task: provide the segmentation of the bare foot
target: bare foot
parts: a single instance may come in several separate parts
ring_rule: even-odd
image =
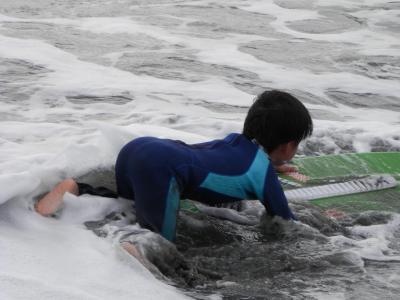
[[[48,216],[55,213],[61,206],[63,201],[63,197],[66,192],[76,195],[78,195],[79,192],[77,183],[72,179],[66,179],[59,183],[52,191],[47,194],[41,199],[39,200],[35,206],[36,211],[40,214],[44,216]]]

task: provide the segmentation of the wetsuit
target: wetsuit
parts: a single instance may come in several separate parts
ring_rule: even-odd
[[[241,134],[232,133],[223,139],[197,144],[188,145],[180,141],[150,137],[141,137],[130,142],[120,151],[116,164],[116,178],[118,194],[122,197],[135,200],[135,206],[138,220],[141,225],[159,233],[167,239],[173,241],[175,237],[176,223],[180,199],[186,198],[209,204],[213,204],[236,201],[244,199],[259,199],[264,205],[268,214],[281,216],[286,219],[294,218],[273,167],[267,155],[258,145]]]

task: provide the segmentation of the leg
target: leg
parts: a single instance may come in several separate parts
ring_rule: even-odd
[[[39,200],[35,206],[36,211],[40,214],[44,216],[48,216],[56,212],[61,206],[63,202],[63,197],[66,192],[68,192],[75,195],[79,195],[79,191],[78,184],[72,179],[66,179],[61,182],[51,191],[47,194],[41,199]]]
[[[87,194],[91,195],[104,197],[111,198],[118,198],[118,194],[111,190],[105,187],[99,186],[101,187],[94,187],[88,184],[82,183],[77,183],[78,185],[79,195]]]
[[[134,199],[136,212],[138,221],[141,226],[161,234],[165,238],[172,242],[175,238],[176,219],[179,206],[180,194],[179,188],[175,176],[174,165],[186,162],[182,155],[160,140],[153,138],[139,138],[129,143],[121,150],[116,163],[116,180],[118,192],[122,197]]]
[[[149,181],[147,181],[145,186],[138,187],[136,183],[135,188],[135,205],[138,221],[141,226],[149,229],[162,235],[166,240],[173,241],[175,240],[177,216],[179,208],[180,194],[178,185],[174,177],[156,183]]]
[[[130,167],[131,173],[124,176],[117,177],[117,183],[119,191],[128,190],[134,191],[136,216],[139,224],[143,227],[160,234],[169,241],[175,240],[176,220],[179,207],[180,193],[178,184],[170,169],[152,161],[148,162],[144,160],[140,161],[139,159],[134,161]]]
[[[118,198],[117,194],[109,189],[104,187],[94,187],[88,184],[83,183],[79,183],[71,179],[66,179],[60,183],[50,192],[37,202],[35,208],[37,212],[44,216],[48,216],[54,214],[61,206],[63,201],[63,197],[66,192],[73,194],[78,196],[83,194],[87,194],[104,197],[113,198]]]
[[[120,241],[120,246],[129,254],[134,257],[146,268],[153,273],[156,277],[166,279],[163,275],[164,275],[170,278],[179,278],[188,276],[190,267],[181,253],[177,250],[175,245],[154,232],[145,231],[138,236],[132,235],[132,236]]]

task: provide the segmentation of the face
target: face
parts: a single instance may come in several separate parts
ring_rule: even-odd
[[[269,153],[269,156],[273,162],[279,164],[289,161],[293,158],[296,153],[298,148],[298,144],[296,142],[292,141],[291,142],[284,144],[280,145],[275,149]]]

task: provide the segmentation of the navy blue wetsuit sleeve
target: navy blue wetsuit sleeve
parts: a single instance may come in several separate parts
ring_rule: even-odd
[[[269,215],[273,216],[277,215],[285,219],[296,219],[296,218],[291,211],[288,205],[288,203],[274,168],[273,168],[272,164],[269,164],[265,181],[264,190],[264,200],[263,204],[264,204]]]

